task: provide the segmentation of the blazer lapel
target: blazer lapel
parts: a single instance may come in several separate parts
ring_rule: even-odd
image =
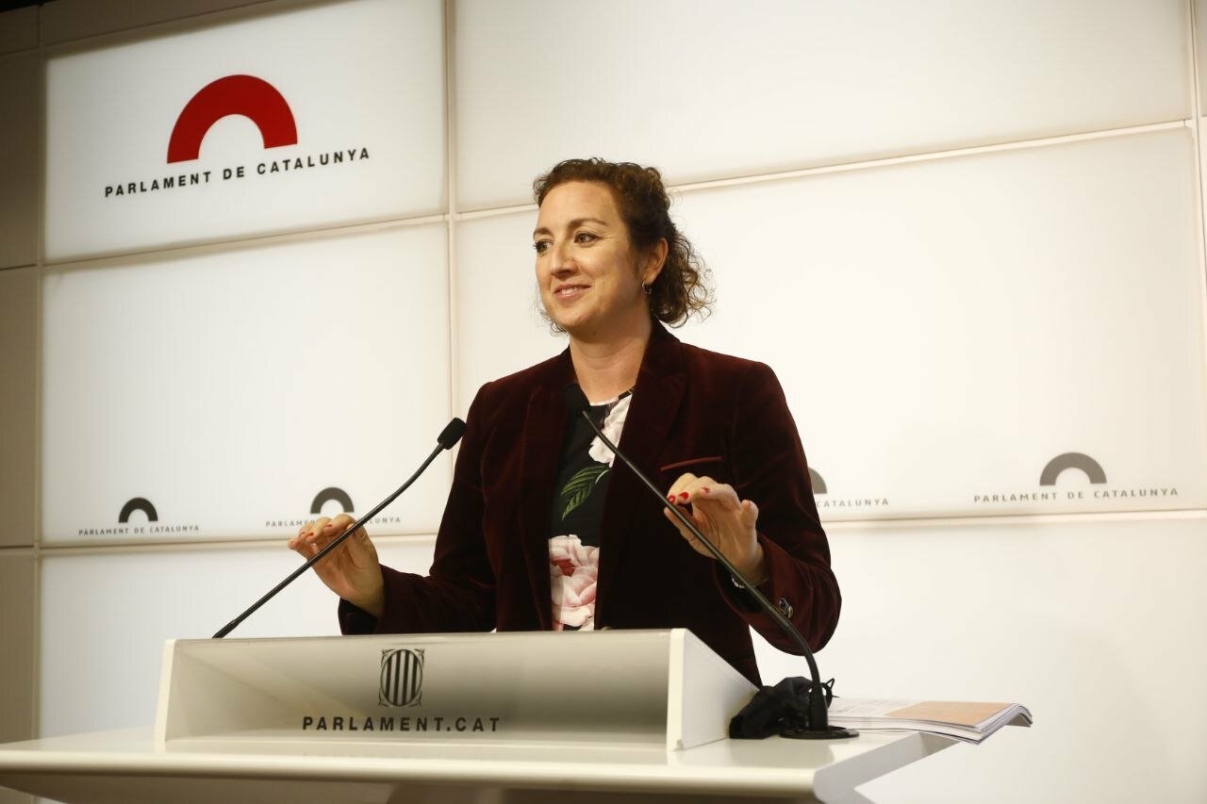
[[[568,421],[568,409],[562,394],[563,387],[574,380],[568,352],[564,352],[547,378],[534,388],[530,396],[521,439],[521,467],[519,523],[522,546],[527,567],[531,577],[534,602],[542,627],[547,630],[552,628],[552,611],[549,554],[549,516],[561,447]]]
[[[648,477],[657,482],[657,461],[677,416],[688,383],[680,342],[657,323],[644,357],[619,446]],[[607,494],[601,531],[600,567],[597,589],[596,624],[601,623],[601,610],[613,594],[625,594],[623,589],[613,590],[612,581],[628,550],[635,541],[632,534],[648,529],[648,523],[642,523],[636,514],[643,509],[648,511],[651,491],[617,458]]]

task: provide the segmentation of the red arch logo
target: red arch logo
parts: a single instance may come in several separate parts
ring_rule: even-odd
[[[277,89],[262,79],[248,75],[232,75],[215,80],[196,93],[179,115],[171,135],[168,148],[168,163],[198,160],[202,142],[209,129],[219,120],[230,115],[241,115],[250,119],[260,131],[265,149],[296,144],[298,139],[295,121],[289,105]]]

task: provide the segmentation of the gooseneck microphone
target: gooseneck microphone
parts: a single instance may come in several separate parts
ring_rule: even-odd
[[[217,632],[211,637],[217,639],[223,638],[248,617],[316,563],[338,546],[370,520],[412,485],[441,452],[452,448],[464,435],[466,428],[465,422],[458,418],[453,418],[437,437],[438,445],[422,464],[406,482],[353,524],[343,533],[307,561],[275,587]]]
[[[696,526],[680,507],[669,501],[667,497],[602,431],[589,414],[590,405],[578,384],[569,384],[562,392],[572,415],[580,415],[612,453],[623,461],[627,466],[688,531],[717,559],[738,583],[742,585],[785,634],[797,644],[807,661],[811,675],[807,701],[808,723],[804,729],[782,732],[781,736],[803,739],[847,738],[857,736],[856,731],[828,725],[827,689],[822,683],[813,652],[805,639],[786,616],[765,597]]]

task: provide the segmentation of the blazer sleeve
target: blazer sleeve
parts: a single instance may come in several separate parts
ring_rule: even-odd
[[[484,446],[489,435],[489,405],[482,400],[488,393],[489,384],[479,391],[467,415],[467,429],[456,460],[453,481],[437,536],[433,563],[428,576],[402,572],[383,566],[384,605],[381,617],[376,618],[344,600],[340,600],[338,610],[341,631],[345,634],[466,632],[490,630],[495,627],[495,579],[485,546],[482,524],[484,506],[480,473]]]
[[[731,458],[736,490],[740,498],[752,500],[759,508],[757,527],[759,541],[763,548],[769,578],[758,589],[789,618],[814,651],[822,649],[836,629],[842,601],[836,578],[831,569],[828,541],[817,514],[804,451],[779,381],[770,367],[756,362],[738,385],[731,430]],[[800,649],[757,604],[750,594],[736,587],[725,570],[718,563],[716,580],[726,600],[757,632],[778,649],[799,655]]]

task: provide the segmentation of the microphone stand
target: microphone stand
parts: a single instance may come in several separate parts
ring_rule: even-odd
[[[657,497],[682,525],[692,533],[773,620],[797,645],[806,659],[811,676],[806,706],[808,725],[804,728],[782,732],[781,736],[797,739],[823,739],[857,737],[858,731],[829,725],[825,687],[820,680],[820,674],[812,650],[805,639],[786,616],[766,598],[696,526],[678,506],[670,502],[660,489],[605,435],[589,414],[589,403],[578,384],[571,384],[564,389],[564,395],[572,413],[580,414],[600,439]]]
[[[248,617],[256,611],[292,582],[342,543],[406,490],[426,469],[442,451],[449,449],[457,443],[465,432],[466,424],[460,418],[453,418],[438,437],[438,445],[422,464],[406,482],[317,553],[266,594],[213,635],[213,639],[222,639]]]

